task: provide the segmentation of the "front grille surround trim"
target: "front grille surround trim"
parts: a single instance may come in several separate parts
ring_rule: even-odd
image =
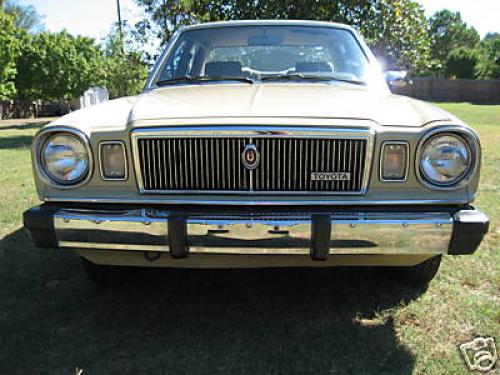
[[[175,195],[198,194],[259,195],[325,195],[329,196],[342,195],[366,195],[371,171],[375,140],[375,132],[372,128],[363,127],[355,128],[295,126],[291,127],[285,126],[272,126],[246,125],[244,126],[212,126],[208,129],[203,126],[190,126],[142,128],[131,131],[132,154],[138,189],[141,194],[168,194]],[[279,190],[257,190],[253,189],[255,182],[254,171],[248,171],[249,175],[250,186],[240,190],[218,189],[188,190],[166,190],[146,189],[143,182],[139,143],[140,139],[164,139],[162,138],[175,139],[190,139],[197,140],[216,138],[222,138],[226,139],[237,138],[244,139],[255,144],[255,140],[268,138],[277,139],[320,139],[343,140],[362,140],[366,141],[364,164],[361,179],[361,189],[354,191],[319,191]]]

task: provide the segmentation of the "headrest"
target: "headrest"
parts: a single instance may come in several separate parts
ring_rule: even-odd
[[[240,61],[213,61],[205,64],[205,75],[210,76],[242,76],[242,69]]]
[[[296,64],[295,71],[298,72],[332,72],[332,70],[330,66],[325,62],[300,62]]]

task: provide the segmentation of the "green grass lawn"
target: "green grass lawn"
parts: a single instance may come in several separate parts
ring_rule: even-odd
[[[21,212],[38,202],[32,180],[29,146],[39,124],[20,126],[3,124],[0,128],[0,237],[0,374],[74,374],[77,367],[84,369],[84,374],[214,374],[283,374],[300,373],[351,374],[468,374],[456,345],[479,335],[494,336],[500,341],[500,225],[500,106],[481,106],[466,104],[438,104],[472,125],[481,135],[484,149],[481,184],[477,203],[492,219],[490,233],[476,255],[461,257],[446,257],[438,275],[425,293],[409,289],[386,280],[378,271],[364,268],[337,269],[333,272],[323,269],[237,270],[151,270],[137,283],[114,289],[100,289],[93,286],[81,271],[78,257],[69,253],[34,249],[21,226]]]

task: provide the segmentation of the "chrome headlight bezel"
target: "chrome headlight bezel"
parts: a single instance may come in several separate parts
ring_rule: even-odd
[[[92,175],[94,167],[94,161],[90,143],[86,135],[78,129],[62,126],[56,126],[44,129],[43,129],[37,134],[33,143],[32,156],[33,154],[33,165],[38,176],[43,182],[51,187],[59,189],[74,189],[82,186],[88,183]],[[47,170],[43,162],[44,158],[43,154],[44,148],[48,141],[54,136],[66,134],[77,138],[83,145],[86,151],[88,160],[88,165],[86,171],[82,175],[82,176],[74,181],[66,183],[53,178]]]
[[[481,149],[479,139],[475,132],[468,128],[457,126],[448,126],[434,129],[426,133],[419,142],[415,159],[415,170],[417,178],[421,184],[430,189],[435,190],[454,190],[462,188],[471,182],[477,171],[479,166]],[[436,137],[447,135],[460,138],[464,143],[469,151],[470,161],[468,168],[460,176],[457,180],[450,183],[439,183],[428,178],[422,170],[422,154],[425,147],[429,141]]]

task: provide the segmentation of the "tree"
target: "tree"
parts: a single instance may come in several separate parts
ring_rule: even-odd
[[[137,4],[143,8],[148,18],[138,23],[135,28],[144,36],[151,34],[161,39],[163,45],[169,40],[174,32],[184,25],[209,21],[251,19],[308,19],[340,22],[349,24],[359,29],[367,41],[386,62],[389,68],[404,68],[416,71],[423,69],[428,64],[429,46],[428,26],[422,7],[412,0],[345,0],[333,2],[330,0],[255,0],[250,2],[246,0],[135,0]]]
[[[130,32],[127,25],[123,25],[123,39],[118,30],[113,30],[108,36],[104,42],[105,66],[105,86],[108,90],[111,97],[120,97],[138,94],[144,87],[146,79],[148,75],[148,68],[145,60],[144,53],[134,49],[133,46],[134,40],[131,39]]]
[[[375,1],[371,8],[360,14],[355,15],[351,22],[349,18],[347,23],[353,24],[358,27],[375,54],[384,58],[389,69],[404,69],[416,74],[423,70],[427,69],[429,65],[430,41],[428,30],[428,24],[422,7],[413,1],[406,0],[394,1]]]
[[[16,62],[18,70],[15,83],[20,99],[39,99],[52,100],[67,99],[80,96],[91,86],[103,84],[105,63],[103,53],[94,43],[94,39],[83,37],[74,37],[64,31],[59,33],[51,33],[45,32],[34,35],[25,35],[21,42],[21,52]]]
[[[7,0],[4,5],[4,11],[9,14],[13,16],[16,28],[23,30],[29,33],[37,33],[43,31],[44,27],[43,20],[42,22],[43,17],[39,14],[34,6],[30,5],[21,5],[15,0]]]
[[[478,78],[487,79],[500,79],[500,33],[488,33],[481,42],[480,45],[481,57],[476,70],[476,74]]]
[[[466,79],[475,79],[475,67],[479,60],[479,53],[475,50],[470,49],[463,47],[459,47],[451,52],[446,61],[445,68],[445,72],[447,76],[451,78]]]
[[[0,9],[0,100],[4,100],[12,98],[15,93],[14,78],[16,74],[16,66],[15,62],[19,47],[19,43],[16,37],[16,31],[12,17],[6,14]]]
[[[437,12],[429,19],[431,39],[431,57],[434,61],[434,65],[437,67],[438,73],[442,71],[451,52],[460,47],[474,49],[478,46],[480,39],[478,32],[472,27],[470,27],[463,21],[459,12],[452,12],[448,10],[442,10]]]

